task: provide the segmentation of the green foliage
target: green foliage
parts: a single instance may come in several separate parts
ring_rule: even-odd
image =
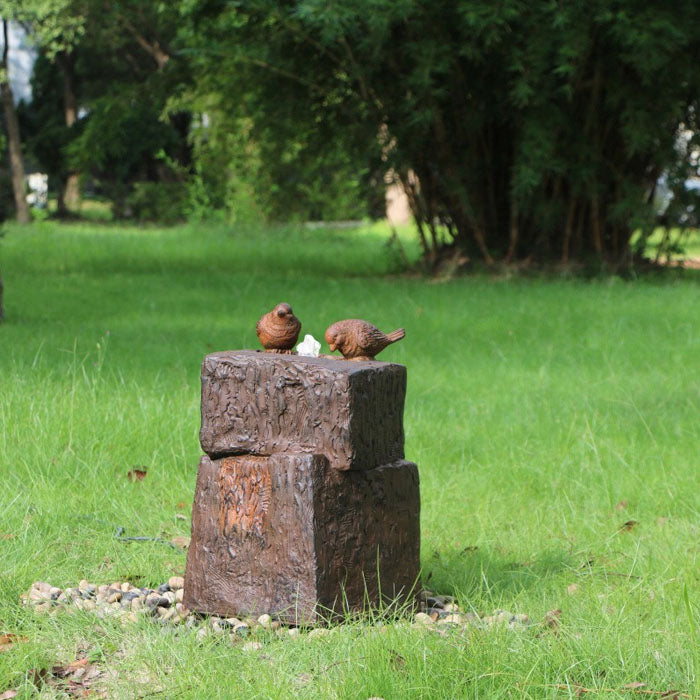
[[[139,221],[156,222],[164,224],[173,224],[186,218],[188,198],[188,191],[187,184],[181,181],[167,182],[157,182],[142,181],[134,183],[132,190],[126,198],[125,206],[132,217]]]
[[[91,0],[72,3],[59,24],[55,10],[63,0],[33,0],[16,11],[18,16],[28,22],[40,50],[33,77],[33,101],[23,109],[28,151],[54,179],[64,182],[69,173],[79,172],[100,192],[112,199],[116,216],[125,216],[131,211],[127,202],[136,183],[164,182],[173,191],[178,188],[174,181],[182,179],[157,156],[162,151],[185,173],[189,164],[187,137],[189,116],[178,112],[162,119],[162,112],[169,94],[176,89],[185,65],[171,62],[168,45],[177,27],[178,12],[173,8],[126,1],[107,5]],[[66,91],[69,86],[73,94],[78,120],[71,128],[66,126]],[[145,211],[145,185],[131,197],[143,215],[150,217],[159,205],[155,202]],[[56,27],[65,25],[63,47],[56,45],[52,33]],[[71,33],[71,23],[79,22],[81,29]],[[177,217],[182,215],[182,205],[176,203]]]
[[[43,54],[39,54],[35,63],[31,81],[32,95],[31,106],[21,102],[18,108],[18,116],[25,148],[30,155],[49,176],[51,189],[57,190],[68,172],[68,165],[65,155],[65,150],[71,139],[79,131],[79,126],[72,129],[66,126],[63,110],[62,80],[58,67]]]
[[[148,86],[127,85],[119,87],[114,84],[110,93],[97,97],[90,102],[90,113],[81,126],[80,132],[67,146],[66,151],[73,168],[90,172],[97,178],[104,193],[114,202],[116,215],[123,215],[132,183],[162,180],[172,176],[156,155],[162,151],[174,154],[181,147],[182,141],[180,134],[170,123],[160,120],[158,107],[148,98]]]
[[[634,0],[523,3],[518,0],[427,3],[423,0],[349,0],[339,5],[313,0],[214,3],[207,0],[181,0],[180,4],[51,0],[11,1],[11,13],[28,21],[45,57],[37,66],[36,84],[44,86],[27,119],[35,125],[30,151],[61,178],[78,168],[94,178],[121,214],[134,183],[189,180],[188,217],[202,219],[217,211],[223,220],[353,218],[382,213],[385,176],[391,176],[408,190],[426,262],[437,266],[441,260],[559,261],[626,266],[647,247],[645,242],[658,223],[653,192],[662,173],[676,197],[665,213],[667,227],[690,226],[685,181],[698,173],[700,75],[694,57],[700,53],[700,6],[693,0],[672,4]],[[69,131],[60,125],[58,81],[47,83],[48,63],[72,72],[84,119]],[[643,232],[630,244],[634,230]]]
[[[10,18],[20,22],[30,30],[31,36],[44,53],[53,60],[58,54],[71,51],[85,33],[85,15],[91,0],[3,0],[4,11]]]
[[[189,17],[196,75],[216,86],[232,111],[251,113],[266,168],[281,168],[290,144],[299,138],[299,152],[291,155],[291,163],[304,163],[303,153],[344,154],[353,166],[390,168],[410,190],[425,255],[431,258],[456,245],[472,257],[489,261],[594,259],[616,265],[630,262],[629,238],[637,227],[654,223],[650,193],[662,171],[677,168],[696,173],[698,167],[675,150],[681,129],[698,130],[700,77],[695,58],[700,50],[700,6],[692,0],[672,4],[632,0],[559,3],[483,2],[427,3],[422,0],[355,0],[333,5],[317,0],[257,0],[226,4],[190,1],[182,4]],[[238,80],[224,90],[223,77],[236,74]]]

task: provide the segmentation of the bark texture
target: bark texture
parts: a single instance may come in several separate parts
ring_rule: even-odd
[[[403,411],[406,387],[406,370],[402,365],[373,361],[355,362],[334,359],[279,355],[249,351],[237,351],[209,354],[202,364],[202,421],[200,440],[203,450],[212,457],[239,454],[267,455],[291,452],[325,455],[334,469],[370,469],[402,459],[404,455]]]
[[[341,472],[330,468],[324,455],[280,454],[267,457],[238,456],[215,460],[203,455],[199,468],[192,522],[192,540],[188,551],[184,604],[190,609],[227,616],[271,613],[278,619],[292,623],[314,622],[330,613],[341,614],[345,608],[355,610],[387,600],[411,598],[419,575],[419,488],[417,466],[403,460],[371,470]]]
[[[63,100],[65,124],[70,128],[76,123],[78,110],[75,83],[74,55],[68,52],[64,52],[57,55],[57,61],[61,71],[63,82]],[[78,172],[71,172],[66,175],[58,201],[59,212],[65,214],[70,210],[79,210],[81,200],[79,184],[80,176]]]
[[[3,39],[2,66],[0,72],[0,92],[2,100],[5,118],[13,189],[17,222],[24,224],[30,223],[31,219],[29,207],[26,200],[24,164],[22,159],[20,130],[14,103],[14,98],[8,77],[8,28],[7,21],[3,19]]]

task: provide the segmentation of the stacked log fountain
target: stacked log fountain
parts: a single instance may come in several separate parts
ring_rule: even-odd
[[[377,361],[353,361],[250,351],[230,351],[208,355],[203,362],[200,442],[206,454],[200,460],[192,519],[192,535],[187,558],[184,603],[190,610],[227,616],[269,614],[285,623],[302,624],[387,601],[410,599],[416,591],[419,572],[419,489],[417,465],[404,460],[403,411],[406,387],[405,366]]]

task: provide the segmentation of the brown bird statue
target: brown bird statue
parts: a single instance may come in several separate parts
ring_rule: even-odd
[[[349,319],[334,323],[325,331],[325,339],[331,351],[339,350],[346,360],[374,360],[376,355],[389,345],[402,339],[405,335],[405,331],[402,327],[386,335],[373,325],[363,320]]]
[[[291,306],[286,303],[280,303],[271,311],[261,317],[256,326],[257,337],[266,351],[283,354],[292,354],[301,329],[301,322],[293,313]]]

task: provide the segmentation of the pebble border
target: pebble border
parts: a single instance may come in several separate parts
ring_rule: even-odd
[[[63,610],[70,612],[77,610],[91,612],[101,618],[114,615],[125,623],[134,622],[149,616],[160,623],[176,625],[183,624],[189,628],[198,627],[196,634],[201,638],[228,633],[232,641],[239,641],[249,636],[269,632],[282,636],[297,637],[302,635],[311,638],[328,634],[330,630],[326,627],[302,628],[283,624],[266,614],[251,618],[240,619],[235,617],[203,616],[190,611],[182,604],[184,580],[182,576],[174,576],[155,589],[139,587],[127,582],[97,585],[82,579],[77,586],[63,589],[41,581],[33,583],[31,589],[22,596],[23,604],[31,607],[36,613],[45,614]],[[412,614],[411,627],[432,630],[442,635],[469,628],[485,629],[504,628],[511,630],[524,630],[531,624],[526,614],[514,614],[504,610],[497,610],[493,614],[480,616],[473,612],[464,612],[453,597],[440,595],[423,589],[418,596],[418,611]],[[242,648],[252,650],[261,649],[258,641],[248,641]]]

